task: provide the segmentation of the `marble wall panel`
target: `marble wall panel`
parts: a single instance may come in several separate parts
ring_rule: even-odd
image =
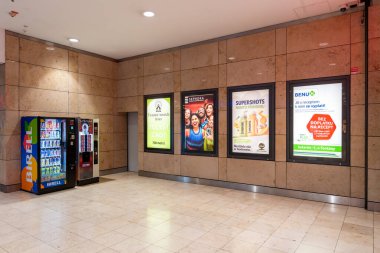
[[[148,171],[167,174],[178,175],[180,174],[179,167],[180,169],[179,160],[179,156],[169,155],[165,154],[147,153],[143,153],[143,161],[144,165],[143,169],[144,171]]]
[[[217,65],[218,63],[218,42],[214,42],[214,43],[203,44],[201,45],[187,48],[181,49],[181,70],[190,69],[209,66],[212,65]]]
[[[276,33],[275,29],[270,31],[264,32],[235,38],[227,40],[227,61],[230,62],[242,61],[254,59],[267,57],[275,55],[276,45]]]
[[[66,92],[49,90],[45,90],[32,88],[20,87],[19,92],[19,102],[20,110],[27,111],[34,111],[55,112],[68,112],[68,93]]]
[[[167,73],[165,74],[153,75],[145,77],[144,80],[144,95],[155,94],[166,93],[170,93],[174,91],[174,74],[172,73]]]
[[[79,73],[94,76],[112,79],[116,79],[117,63],[113,61],[107,60],[93,56],[83,54],[79,54],[78,57],[78,67]]]
[[[334,166],[310,164],[294,163],[287,163],[287,187],[290,189],[312,192],[329,194],[343,196],[350,196],[350,167]]]
[[[143,74],[143,59],[141,58],[137,58],[139,59],[135,59],[121,62],[118,64],[118,79],[120,80],[122,79],[133,78],[144,75]]]
[[[19,42],[19,38],[14,36],[8,35],[6,33],[5,40],[5,46],[6,46],[5,50],[5,54],[6,60],[19,61],[19,46],[20,46]]]
[[[276,175],[275,162],[265,161],[252,160],[236,159],[227,159],[227,180],[229,181],[241,183],[251,184],[265,186],[269,186],[274,187],[275,185]]]
[[[344,15],[342,16],[334,17],[330,18],[302,24],[288,27],[287,30],[287,52],[291,53],[310,50],[322,48],[327,47],[331,47],[343,45],[350,44],[350,15]]]
[[[46,50],[47,45],[44,43],[34,41],[25,39],[20,39],[20,61],[26,63],[42,66],[54,68],[68,71],[68,51],[65,49],[57,48],[56,46],[55,50]]]
[[[194,156],[182,155],[181,158],[181,175],[199,178],[213,179],[217,180],[219,171],[218,170],[218,158],[216,157],[208,157]]]
[[[165,73],[174,71],[174,55],[171,51],[170,53],[166,53],[154,55],[146,57],[144,57],[144,75],[149,75]]]
[[[275,61],[276,63],[275,57],[269,57],[267,58],[263,58],[227,64],[227,86],[233,86],[249,84],[255,84],[273,82],[275,81]]]
[[[340,47],[335,47],[316,50],[302,52],[289,54],[287,56],[287,80],[295,80],[324,77],[344,75],[350,75],[350,46],[338,46]]]
[[[28,87],[53,90],[60,91],[68,91],[68,86],[69,82],[68,73],[67,71],[39,66],[35,65],[20,63],[19,85],[21,86]]]
[[[217,88],[218,86],[218,66],[209,66],[211,67],[206,67],[188,70],[181,71],[181,91],[185,91],[194,90],[204,89]]]

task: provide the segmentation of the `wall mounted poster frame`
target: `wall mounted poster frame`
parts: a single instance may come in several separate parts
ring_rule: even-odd
[[[162,153],[173,154],[174,152],[174,126],[173,93],[165,93],[167,94],[145,95],[144,98],[144,152]]]
[[[287,160],[293,162],[298,162],[348,166],[350,163],[350,76],[340,76],[337,77],[292,81],[287,82],[287,95],[288,99],[287,108],[288,115],[287,122],[288,129],[287,140]]]
[[[218,156],[218,89],[207,89],[209,90],[186,91],[181,93],[181,147],[181,154],[186,155],[214,156]]]
[[[275,156],[274,152],[275,138],[275,83],[264,84],[248,85],[236,87],[228,87],[227,92],[227,109],[228,157],[233,158],[264,160],[274,160]]]

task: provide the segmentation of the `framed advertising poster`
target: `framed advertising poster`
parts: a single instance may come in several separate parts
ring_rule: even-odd
[[[148,95],[144,96],[144,109],[145,113],[144,122],[145,131],[144,146],[144,151],[146,152],[163,153],[174,154],[173,142],[173,131],[174,127],[173,122],[173,95],[171,92],[170,94]]]
[[[218,142],[217,138],[218,134],[218,114],[217,110],[218,106],[217,95],[217,89],[211,89],[209,90],[205,90],[182,92],[181,96],[182,110],[181,114],[182,130],[181,138],[182,148],[182,154],[197,155],[214,156],[218,156]]]
[[[308,80],[292,81],[287,83],[288,105],[288,146],[287,155],[288,161],[337,165],[349,165],[350,161],[349,153],[350,147],[350,127],[349,76],[336,77]]]
[[[269,84],[234,87],[228,87],[228,94],[227,106],[228,114],[228,157],[235,158],[266,160],[274,160],[274,117],[275,119],[274,105],[275,101],[274,96],[274,83]]]

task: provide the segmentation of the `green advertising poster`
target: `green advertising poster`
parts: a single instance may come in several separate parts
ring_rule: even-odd
[[[323,158],[342,158],[342,87],[342,83],[329,83],[318,85],[309,85],[294,87],[293,98],[293,156],[303,156]]]
[[[146,103],[146,148],[151,149],[160,149],[169,150],[172,148],[171,145],[171,97],[164,97],[162,98],[147,98]]]

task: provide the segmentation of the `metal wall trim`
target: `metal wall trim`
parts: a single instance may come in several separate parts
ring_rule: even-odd
[[[359,207],[363,208],[365,205],[364,199],[339,196],[317,193],[277,188],[262,186],[253,185],[231,182],[207,179],[189,177],[185,176],[173,175],[139,170],[138,175],[141,176],[155,178],[180,182],[204,185],[223,188],[245,191],[250,192],[266,194],[300,199],[323,202],[327,203]],[[380,202],[379,205],[380,208]]]

